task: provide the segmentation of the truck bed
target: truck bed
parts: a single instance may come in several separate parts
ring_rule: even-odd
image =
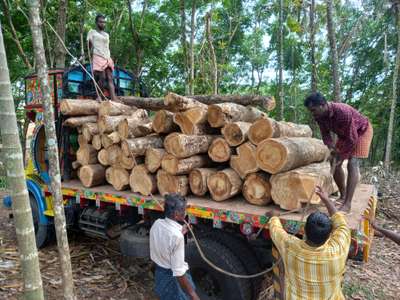
[[[192,195],[187,196],[188,204],[188,214],[192,222],[196,222],[196,218],[201,218],[212,219],[215,227],[218,227],[224,222],[234,223],[239,224],[246,221],[256,227],[260,227],[267,223],[268,219],[265,214],[269,212],[274,208],[280,210],[278,206],[273,205],[263,206],[252,205],[246,202],[243,197],[237,197],[230,200],[219,202],[214,201],[206,197],[197,197]],[[77,201],[82,198],[114,203],[119,207],[121,205],[136,206],[140,208],[147,209],[162,210],[163,197],[159,195],[155,195],[148,197],[129,191],[116,191],[110,185],[106,185],[90,188],[86,188],[77,180],[70,180],[62,183],[63,192],[64,196],[76,197]],[[371,205],[370,199],[375,196],[375,189],[373,185],[359,184],[354,195],[351,212],[346,217],[349,227],[353,230],[357,231],[361,229],[362,215],[368,210]],[[281,216],[283,223],[287,223],[292,226],[296,224],[301,225],[302,212],[287,214]],[[310,206],[309,213],[316,210],[317,206]],[[326,208],[319,207],[320,211]]]

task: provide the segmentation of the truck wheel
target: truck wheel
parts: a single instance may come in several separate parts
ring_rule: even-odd
[[[189,265],[191,275],[195,283],[197,291],[201,299],[244,300],[250,300],[252,294],[250,281],[246,279],[240,279],[226,275],[214,269],[205,262],[201,257],[194,242],[187,243],[186,254],[186,258]],[[209,238],[205,238],[199,242],[202,250],[207,258],[217,266],[229,272],[237,274],[246,274],[246,270],[241,262],[229,248]]]
[[[245,269],[247,274],[254,274],[262,271],[255,252],[253,250],[244,240],[239,237],[220,230],[214,230],[207,234],[206,235],[210,238],[228,247],[241,262]],[[254,278],[250,280],[252,287],[252,299],[257,299],[260,291],[263,276],[259,276]]]
[[[50,242],[55,239],[54,238],[54,230],[52,226],[44,225],[45,224],[40,224],[39,219],[39,211],[37,203],[35,198],[31,195],[29,196],[31,208],[34,227],[35,233],[36,245],[39,249],[44,247]]]

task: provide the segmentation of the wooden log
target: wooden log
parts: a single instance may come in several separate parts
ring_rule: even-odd
[[[197,135],[210,134],[214,133],[211,127],[207,123],[207,107],[196,107],[183,112],[175,113],[173,118],[174,122],[178,125],[182,133],[187,134]]]
[[[108,156],[107,149],[102,149],[98,152],[98,156],[97,157],[99,162],[104,166],[109,166],[110,164],[108,160]]]
[[[133,96],[122,96],[118,97],[120,101],[127,105],[134,106],[138,108],[154,111],[157,111],[163,109],[169,110],[169,108],[171,108],[164,104],[164,98],[137,97]]]
[[[111,145],[108,149],[107,147],[107,160],[110,165],[116,165],[121,161],[122,153],[121,147],[119,145],[113,144],[115,145]]]
[[[144,157],[136,156],[137,157],[132,156],[128,156],[122,155],[121,158],[120,163],[121,167],[122,167],[128,170],[132,170],[136,165],[143,164],[144,162]]]
[[[218,172],[212,175],[208,178],[207,185],[211,195],[212,199],[216,201],[221,201],[226,200],[238,194],[241,190],[242,185],[242,181],[237,173],[233,169],[229,168]]]
[[[283,209],[290,210],[300,208],[302,203],[307,203],[311,197],[311,204],[320,204],[320,198],[314,192],[317,185],[321,186],[329,195],[335,191],[335,187],[333,179],[331,175],[329,162],[323,162],[321,163],[315,163],[292,170],[271,176],[270,182],[272,187],[271,192],[273,201]]]
[[[81,134],[79,134],[78,137],[78,143],[79,147],[82,147],[88,144],[88,142],[85,137]]]
[[[107,182],[111,184],[114,188],[115,189],[119,191],[125,190],[129,185],[129,179],[130,175],[128,171],[126,169],[117,167],[109,167],[106,171],[106,178]]]
[[[206,153],[213,139],[214,139],[218,136],[208,135],[188,135],[176,133],[172,133],[166,137],[164,143],[164,147],[168,153],[173,155],[178,158],[186,158],[197,154]]]
[[[137,192],[145,196],[148,196],[153,194],[157,192],[157,184],[156,175],[150,173],[146,168],[144,164],[140,164],[142,165],[138,165],[133,168],[130,177],[130,185],[131,189],[133,192]]]
[[[208,154],[211,159],[215,162],[225,162],[230,160],[231,155],[233,152],[233,150],[229,145],[224,138],[215,138],[217,139],[213,140],[208,150]]]
[[[92,145],[95,149],[99,151],[102,148],[101,137],[99,134],[97,134],[92,137]]]
[[[107,134],[112,133],[112,132],[117,130],[117,127],[119,123],[127,118],[127,116],[121,115],[117,116],[100,116],[98,120],[98,124],[99,132],[102,134]]]
[[[257,146],[256,157],[258,166],[263,170],[271,174],[287,171],[293,169],[316,162],[324,160],[329,153],[328,148],[324,145],[322,141],[314,138],[302,137],[283,137],[279,138],[273,138],[265,140]]]
[[[140,136],[141,132],[142,131],[138,130],[138,126],[142,124],[146,124],[150,122],[147,111],[143,109],[138,109],[130,115],[130,116],[123,120],[121,120],[117,127],[117,130],[122,139],[130,138],[147,135],[152,131],[150,130],[145,131],[147,132],[141,134]]]
[[[205,104],[209,105],[228,102],[234,103],[246,106],[250,105],[253,106],[259,106],[269,111],[273,110],[276,106],[276,102],[274,97],[255,95],[196,95],[192,96],[187,96]]]
[[[185,175],[177,175],[179,176],[169,174],[165,171],[161,169],[159,169],[156,176],[157,182],[157,187],[159,191],[159,193],[163,196],[170,193],[177,193],[185,197],[188,193],[189,188],[188,187],[188,177]]]
[[[244,197],[249,203],[261,206],[264,206],[268,204],[272,201],[271,196],[271,185],[269,181],[270,176],[266,173],[262,172],[259,172],[248,175],[246,178],[243,185],[242,192]]]
[[[97,116],[95,115],[88,115],[90,116],[85,116],[71,117],[67,119],[63,122],[63,126],[71,127],[74,128],[79,127],[87,123],[93,123],[97,122]]]
[[[226,124],[230,122],[236,122],[238,121],[249,122],[251,123],[260,118],[266,117],[266,114],[260,110],[256,108],[248,106],[248,107],[233,103],[222,103],[220,104],[213,104],[208,107],[208,121],[211,127],[217,128],[222,127]]]
[[[155,115],[152,123],[153,129],[156,133],[169,133],[173,132],[178,131],[178,126],[175,124],[173,119],[174,115],[172,112],[165,110],[158,110]]]
[[[118,132],[113,132],[107,135],[108,139],[113,143],[111,144],[116,144],[120,142],[121,140],[120,136]]]
[[[189,174],[193,169],[197,168],[210,166],[212,162],[207,155],[196,155],[183,159],[179,159],[174,156],[170,154],[167,154],[163,157],[161,165],[163,169],[167,172],[172,175],[178,175]]]
[[[82,134],[89,143],[91,141],[93,136],[99,134],[99,132],[98,127],[96,123],[87,123],[82,126]]]
[[[248,138],[253,144],[257,145],[266,139],[276,137],[312,137],[312,132],[311,128],[307,125],[295,124],[295,123],[279,121],[269,118],[261,118],[253,123],[250,128],[248,132]]]
[[[136,108],[132,106],[126,105],[125,104],[113,101],[102,101],[99,106],[98,115],[101,116],[111,116],[126,115],[130,115]]]
[[[171,110],[176,112],[181,111],[185,111],[189,109],[200,107],[204,107],[206,110],[207,106],[207,105],[203,104],[200,102],[188,97],[179,95],[171,92],[169,92],[164,98],[164,103],[167,107],[171,107],[170,111]]]
[[[251,125],[251,123],[238,121],[238,122],[227,123],[222,129],[222,133],[225,139],[230,146],[238,146],[243,143],[247,140],[248,132]]]
[[[152,173],[156,172],[161,166],[161,162],[165,154],[166,153],[164,149],[160,148],[149,148],[146,150],[145,157],[145,164],[147,169]]]
[[[101,143],[103,148],[108,149],[111,145],[112,147],[113,143],[111,139],[108,135],[109,134],[101,134],[100,139],[101,137]]]
[[[258,172],[259,168],[256,159],[256,147],[252,144],[250,142],[246,142],[238,147],[236,150],[238,155],[232,155],[230,160],[230,164],[231,168],[235,170],[243,180],[248,174]]]
[[[64,99],[60,101],[60,110],[63,115],[73,116],[96,115],[97,115],[99,107],[99,102],[94,100],[72,99]]]
[[[217,169],[207,168],[199,168],[192,170],[189,175],[189,180],[190,188],[193,194],[199,196],[203,196],[207,193],[208,189],[207,185],[207,181],[209,177],[217,172]]]
[[[86,145],[79,147],[79,148],[76,154],[77,158],[77,161],[82,165],[95,164],[98,162],[97,157],[97,150],[90,144],[86,144]]]
[[[104,184],[105,180],[105,167],[99,164],[91,164],[89,165],[85,165],[80,168],[79,171],[78,175],[81,182],[85,187],[91,187],[99,185]]]
[[[82,165],[81,166],[80,162],[76,161],[73,161],[71,165],[72,165],[72,167],[74,170],[79,169]]]
[[[149,135],[149,136],[130,139],[125,140],[121,142],[121,146],[123,153],[127,156],[131,155],[136,156],[145,155],[146,150],[151,147],[154,148],[159,148],[163,146],[163,142],[161,138],[157,135]]]

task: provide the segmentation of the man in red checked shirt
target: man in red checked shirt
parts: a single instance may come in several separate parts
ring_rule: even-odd
[[[348,105],[343,103],[328,102],[322,94],[318,93],[313,93],[305,99],[304,104],[311,113],[319,126],[324,144],[327,145],[332,152],[335,171],[334,172],[334,178],[340,192],[340,199],[338,200],[341,204],[340,210],[347,212],[351,211],[351,204],[355,189],[359,179],[359,169],[358,158],[367,158],[373,135],[373,129],[367,117],[364,116],[355,109]],[[342,168],[342,162],[348,158],[348,171],[347,184],[345,181],[345,175]],[[337,138],[337,142],[335,143],[330,133],[336,134]]]

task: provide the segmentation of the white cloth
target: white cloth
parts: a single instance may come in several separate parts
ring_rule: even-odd
[[[103,31],[100,32],[96,30],[91,29],[88,33],[87,38],[87,40],[91,42],[93,47],[93,55],[98,55],[106,59],[110,59],[109,40],[109,34]]]
[[[167,269],[171,269],[173,273],[173,276],[183,276],[189,268],[185,260],[184,249],[185,251],[184,238],[181,225],[175,221],[168,218],[156,220],[150,230],[150,256],[152,261],[161,267]]]

